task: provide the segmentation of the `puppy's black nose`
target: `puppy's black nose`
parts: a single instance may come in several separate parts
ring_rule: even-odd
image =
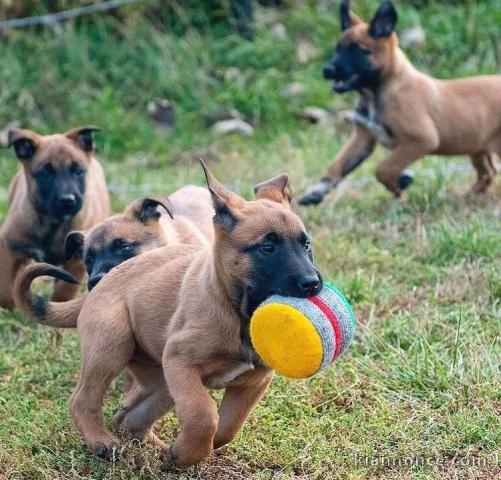
[[[76,196],[73,194],[64,194],[60,196],[59,196],[57,200],[59,207],[64,210],[70,210],[76,207],[77,201]]]
[[[309,275],[304,275],[298,279],[298,285],[301,291],[306,295],[311,296],[316,294],[320,291],[321,283],[320,278],[316,275],[313,274]]]
[[[94,275],[89,278],[87,286],[88,286],[88,290],[91,291],[99,282],[105,275],[106,274],[101,272]]]
[[[323,71],[323,75],[324,79],[333,80],[335,77],[335,69],[333,66],[329,65],[328,65],[324,67]]]

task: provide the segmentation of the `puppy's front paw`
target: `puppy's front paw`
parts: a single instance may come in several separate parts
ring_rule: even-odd
[[[103,443],[99,444],[92,449],[93,453],[100,458],[109,461],[117,461],[120,456],[120,445],[118,441],[116,441],[109,443],[105,444]]]
[[[167,463],[173,465],[177,468],[185,468],[197,464],[210,456],[213,450],[212,441],[208,442],[198,442],[191,444],[185,444],[176,440],[169,448],[167,455]]]

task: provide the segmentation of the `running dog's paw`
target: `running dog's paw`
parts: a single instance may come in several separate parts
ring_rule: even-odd
[[[354,124],[356,120],[356,112],[353,110],[343,110],[339,112],[339,118],[349,124]]]
[[[325,196],[332,188],[334,184],[332,180],[328,179],[325,179],[320,182],[316,184],[311,187],[297,200],[300,205],[316,205],[321,203]]]
[[[403,172],[400,176],[398,180],[398,184],[400,189],[402,190],[406,189],[409,185],[413,183],[414,179],[412,173],[408,172]]]
[[[308,192],[306,193],[298,199],[298,203],[301,205],[316,205],[322,202],[324,195],[323,193],[316,191],[311,191],[313,192]]]

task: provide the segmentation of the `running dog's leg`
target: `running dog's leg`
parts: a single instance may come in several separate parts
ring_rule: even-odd
[[[311,205],[320,203],[326,194],[338,184],[342,178],[358,167],[372,152],[376,144],[375,137],[367,130],[359,126],[355,126],[355,131],[351,138],[331,164],[322,180],[308,189],[298,201],[303,205]]]

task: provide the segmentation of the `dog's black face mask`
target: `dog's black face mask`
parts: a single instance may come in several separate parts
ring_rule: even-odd
[[[125,261],[138,255],[140,248],[136,241],[131,243],[120,238],[116,238],[109,244],[99,250],[95,250],[91,247],[85,252],[84,261],[88,275],[88,290],[91,291],[104,276],[113,268]]]
[[[312,248],[308,238],[304,232],[296,238],[285,238],[273,233],[269,233],[257,244],[247,247],[246,251],[250,256],[251,261],[250,274],[250,285],[246,288],[247,298],[246,310],[249,317],[259,305],[270,296],[276,294],[280,295],[304,298],[318,294],[322,290],[323,284],[321,275],[314,265]]]
[[[325,79],[334,81],[332,89],[338,93],[343,93],[352,90],[357,90],[365,88],[374,88],[379,84],[380,78],[380,70],[373,66],[369,58],[371,51],[354,42],[350,42],[345,44],[341,43],[336,46],[335,54],[325,67],[323,73]]]
[[[82,207],[85,190],[85,184],[86,170],[76,162],[68,166],[56,168],[50,163],[41,166],[31,173],[36,186],[35,202],[37,211],[56,219],[66,221],[71,219],[79,212]]]
[[[334,81],[333,90],[338,93],[342,93],[353,90],[370,89],[376,88],[381,80],[381,67],[374,63],[375,52],[380,50],[381,45],[393,34],[397,21],[397,13],[391,2],[387,0],[383,1],[374,16],[369,25],[365,24],[357,17],[352,15],[349,10],[349,0],[342,0],[340,10],[340,21],[343,34],[335,49],[335,53],[324,68],[323,73],[325,79]]]
[[[106,227],[99,228],[90,238],[87,246],[85,246],[85,236],[80,232],[72,232],[68,234],[65,240],[64,251],[66,260],[77,258],[82,260],[88,273],[88,291],[92,290],[109,271],[123,262],[141,253],[141,243],[137,241],[130,242],[122,238],[115,238],[110,241],[105,241]]]
[[[84,233],[76,231],[71,232],[65,237],[64,254],[67,261],[76,258],[84,262],[88,275],[88,291],[92,290],[110,270],[124,262],[149,250],[165,245],[165,241],[162,228],[159,224],[161,214],[157,208],[162,207],[172,219],[172,215],[165,203],[169,203],[164,199],[160,200],[149,198],[143,198],[130,205],[123,214],[112,217],[96,227],[87,234],[87,242]]]

